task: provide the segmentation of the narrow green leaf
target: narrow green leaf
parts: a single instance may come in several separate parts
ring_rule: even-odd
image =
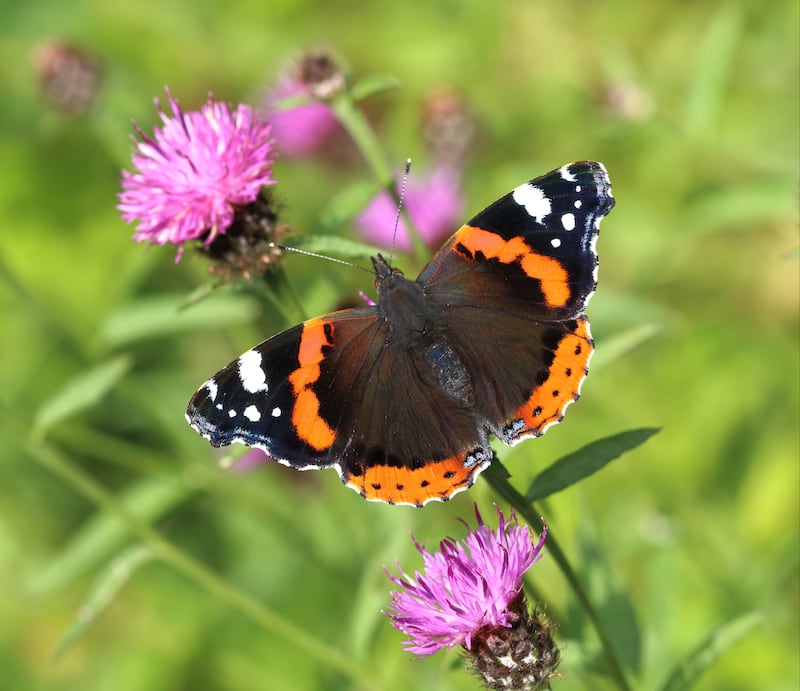
[[[295,239],[291,246],[308,251],[338,258],[354,259],[374,257],[378,251],[374,246],[337,236],[325,235],[306,235]]]
[[[60,657],[81,637],[113,600],[132,575],[141,567],[153,559],[154,555],[149,546],[139,545],[128,549],[110,563],[95,582],[82,606],[78,610],[74,621],[57,643],[52,655],[53,659]]]
[[[310,235],[292,238],[292,244],[308,241],[300,238],[319,235],[329,235],[337,232],[352,222],[352,221],[378,192],[380,188],[377,183],[366,180],[360,180],[344,187],[333,196],[319,215],[318,219],[312,229]]]
[[[578,560],[582,580],[587,589],[589,597],[605,630],[610,633],[610,642],[623,669],[636,677],[640,675],[642,656],[642,633],[638,615],[630,594],[630,590],[605,552],[596,527],[592,520],[579,522],[577,553],[572,555]],[[570,603],[565,614],[566,626],[576,631],[580,629],[585,616],[577,608],[577,603]],[[600,673],[607,673],[609,669],[607,655],[600,654],[587,661],[587,669]]]
[[[56,554],[45,569],[34,575],[29,584],[33,594],[42,595],[59,589],[109,557],[122,543],[128,535],[128,530],[117,517],[99,510],[72,538],[60,552]],[[148,523],[158,519],[180,503],[190,494],[190,490],[181,479],[167,476],[147,479],[129,489],[122,497],[114,497],[132,513]]]
[[[603,340],[593,355],[590,367],[593,372],[603,368],[637,348],[645,342],[655,336],[661,329],[660,325],[651,323],[636,326],[630,329],[623,331]]]
[[[741,616],[714,629],[702,643],[690,653],[684,661],[678,664],[662,687],[660,691],[685,691],[692,688],[705,671],[724,653],[747,634],[763,620],[763,615],[759,610]]]
[[[400,86],[400,81],[396,78],[390,75],[382,75],[378,74],[365,77],[361,79],[352,87],[351,94],[354,101],[362,100],[368,97],[385,91],[398,89]]]
[[[661,428],[641,428],[620,433],[591,442],[580,449],[557,460],[534,479],[526,494],[526,499],[530,502],[541,500],[563,489],[596,472],[622,454],[642,444]]]
[[[34,420],[34,432],[40,435],[56,424],[93,406],[100,402],[121,378],[125,375],[132,365],[132,360],[127,356],[119,356],[93,367],[74,378],[41,406]]]
[[[699,135],[706,134],[714,124],[728,88],[735,62],[737,46],[741,39],[742,25],[741,13],[738,8],[725,3],[707,30],[699,54],[692,61],[692,72],[693,76],[686,102],[685,127],[690,134]]]
[[[242,295],[218,294],[194,305],[189,309],[182,309],[186,300],[186,295],[170,295],[146,298],[129,304],[110,314],[100,329],[100,337],[105,344],[111,347],[118,347],[148,338],[159,337],[204,329],[218,329],[252,321],[257,314],[258,308],[256,299]]]

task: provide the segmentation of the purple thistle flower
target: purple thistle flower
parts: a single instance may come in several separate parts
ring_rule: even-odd
[[[469,533],[461,544],[445,538],[440,544],[440,551],[432,554],[414,541],[424,560],[424,573],[416,571],[413,577],[401,571],[401,577],[386,574],[401,589],[393,592],[389,615],[394,627],[410,637],[405,643],[407,651],[420,655],[429,655],[445,647],[462,645],[470,651],[475,635],[487,629],[511,628],[517,615],[509,608],[522,592],[522,578],[524,573],[542,557],[541,551],[546,537],[546,524],[538,541],[534,544],[533,535],[527,527],[520,527],[513,512],[508,523],[499,509],[499,527],[494,531],[485,525],[476,505],[477,529]]]
[[[435,248],[455,230],[460,222],[464,203],[458,172],[449,167],[438,167],[426,175],[408,178],[404,202],[408,215],[428,248]],[[397,204],[388,192],[380,192],[355,220],[364,238],[387,248],[392,245],[397,209]],[[411,244],[407,226],[401,217],[397,228],[396,247],[401,250],[410,250]]]
[[[310,154],[323,144],[338,128],[338,121],[329,105],[320,101],[313,100],[286,108],[281,108],[281,101],[297,97],[307,96],[311,99],[309,86],[285,76],[270,94],[265,98],[266,108],[278,150],[283,154],[290,157],[300,157]]]
[[[198,111],[183,111],[169,91],[165,89],[172,114],[167,114],[156,104],[163,126],[155,128],[152,139],[135,125],[138,138],[132,159],[135,172],[123,171],[119,208],[125,221],[138,223],[133,240],[160,244],[173,243],[179,245],[199,237],[207,244],[220,234],[224,234],[233,221],[236,207],[250,204],[259,196],[262,186],[274,184],[272,166],[275,157],[270,125],[245,104],[231,111],[225,103],[217,103],[212,98]]]
[[[252,448],[229,466],[228,470],[239,472],[248,472],[261,467],[261,466],[276,462],[267,453],[260,449]]]

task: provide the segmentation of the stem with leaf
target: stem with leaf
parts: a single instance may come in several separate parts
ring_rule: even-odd
[[[620,689],[630,691],[630,687],[610,636],[587,594],[550,528],[548,528],[547,549],[566,579],[591,623],[603,648],[610,673],[617,682]],[[496,459],[483,475],[498,494],[505,499],[530,526],[537,526],[540,522],[540,513],[508,480],[508,473]]]

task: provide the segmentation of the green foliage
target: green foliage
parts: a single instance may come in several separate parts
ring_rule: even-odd
[[[544,515],[552,537],[526,584],[556,624],[564,661],[553,689],[637,688],[788,691],[798,688],[799,371],[797,193],[799,75],[797,3],[540,3],[242,2],[237,4],[45,2],[4,4],[0,51],[9,69],[0,70],[0,211],[4,227],[0,245],[0,432],[4,441],[0,459],[0,662],[4,688],[73,691],[88,689],[475,689],[455,651],[412,661],[382,614],[391,586],[381,567],[420,565],[408,532],[430,546],[462,529],[456,519],[501,498],[537,530]],[[158,122],[152,103],[167,85],[188,109],[200,105],[210,92],[225,100],[255,102],[289,58],[320,43],[332,45],[352,71],[357,101],[334,104],[366,152],[346,137],[317,157],[276,164],[281,220],[293,228],[285,244],[363,263],[375,250],[353,232],[353,218],[409,156],[413,175],[433,165],[420,125],[426,95],[445,86],[461,95],[478,131],[464,160],[465,218],[523,180],[571,160],[601,159],[610,171],[617,203],[599,237],[600,284],[588,310],[598,348],[579,401],[556,428],[511,450],[498,448],[500,463],[454,501],[417,510],[370,504],[342,487],[334,472],[298,473],[271,464],[247,475],[219,468],[219,456],[182,421],[186,402],[199,383],[246,348],[304,316],[328,311],[372,284],[362,272],[289,253],[264,285],[212,285],[199,254],[135,245],[115,209],[120,167],[128,167],[132,118],[147,132]],[[96,55],[103,64],[103,92],[86,116],[56,114],[42,99],[32,55],[50,37],[70,40]],[[394,263],[412,275],[425,258],[415,246],[415,257],[397,256]]]
[[[594,441],[574,452],[557,460],[534,479],[526,492],[525,499],[529,502],[542,500],[591,475],[627,451],[636,448],[660,430],[653,428],[631,430]]]

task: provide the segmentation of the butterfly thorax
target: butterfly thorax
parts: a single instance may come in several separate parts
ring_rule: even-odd
[[[444,336],[437,315],[442,316],[426,295],[422,283],[405,278],[401,271],[390,268],[381,255],[372,261],[376,269],[376,287],[380,300],[377,308],[379,316],[387,326],[388,336],[386,345],[400,348],[408,352],[417,366],[417,372],[431,385],[436,387],[461,404],[468,407],[473,403],[474,396],[472,380],[464,363]]]
[[[389,267],[382,256],[378,255],[373,261],[376,271],[375,285],[379,300],[377,308],[379,319],[386,323],[393,340],[398,339],[406,346],[419,346],[420,339],[424,339],[432,332],[435,322],[435,317],[425,297],[422,285],[406,278],[400,270]]]

